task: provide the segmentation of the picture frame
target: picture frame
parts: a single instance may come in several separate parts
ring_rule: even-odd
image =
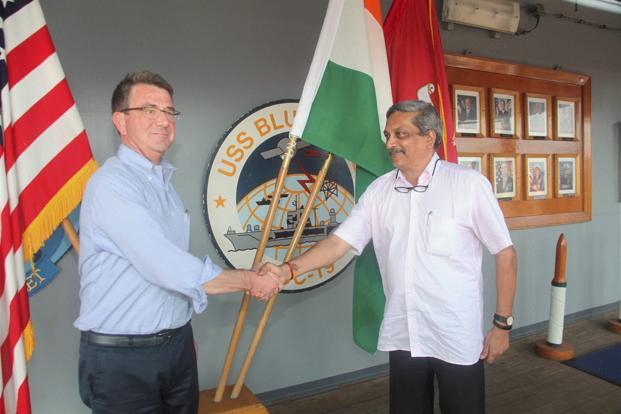
[[[485,89],[480,87],[461,85],[453,85],[453,108],[456,136],[471,137],[482,137],[486,135],[486,110]]]
[[[548,155],[537,155],[531,154],[525,156],[525,171],[526,181],[525,179],[526,195],[527,199],[541,199],[550,198],[552,191],[550,190],[552,181],[549,167],[550,163],[550,159]]]
[[[454,140],[458,157],[467,157],[473,154],[484,154],[488,163],[487,177],[492,191],[498,195],[498,202],[509,227],[516,229],[584,222],[592,219],[592,207],[593,187],[601,182],[592,175],[592,167],[598,165],[593,158],[592,141],[592,78],[586,74],[545,69],[489,59],[446,53],[445,60],[450,91],[451,109],[455,113],[455,89],[467,89],[463,85],[478,87],[482,112],[486,111],[486,124],[481,125],[481,130],[487,129],[487,133],[480,137],[473,134],[455,134]],[[515,135],[493,133],[494,93],[504,93],[515,94]],[[557,158],[558,154],[576,157],[575,190],[577,195],[569,194],[557,195]],[[575,102],[575,138],[557,137],[557,103],[559,99]],[[547,188],[533,188],[528,196],[528,157],[547,157]],[[506,174],[515,184],[515,194],[495,181],[494,162],[496,157],[515,157],[515,176],[510,172]],[[528,107],[529,97],[545,99],[546,110],[540,111],[531,110],[530,136],[529,132]],[[536,125],[536,119],[531,117],[538,112],[546,112],[545,128]],[[474,173],[459,166],[462,175],[470,176]],[[571,193],[572,184],[564,191]],[[499,132],[503,132],[507,127],[501,127]],[[504,160],[497,158],[497,164]]]
[[[492,163],[492,174],[491,179],[495,196],[499,199],[514,199],[517,195],[517,173],[516,156],[493,156]]]
[[[526,124],[526,137],[530,139],[552,139],[552,113],[551,96],[527,93],[525,101],[525,111],[524,109]]]
[[[574,140],[578,138],[577,132],[578,130],[578,116],[579,100],[576,98],[567,98],[557,97],[555,106],[556,122],[555,128],[556,132],[556,138],[562,140]]]
[[[518,136],[518,127],[520,120],[518,114],[522,115],[519,103],[519,96],[517,92],[509,90],[492,88],[490,91],[490,129],[493,137],[510,138],[514,138]]]
[[[487,177],[488,168],[487,157],[485,154],[479,153],[460,153],[457,158],[458,164],[466,167],[471,168],[478,172]]]
[[[556,160],[556,193],[557,197],[573,197],[579,195],[578,186],[579,181],[578,179],[580,172],[578,166],[578,157],[574,155],[557,155]]]

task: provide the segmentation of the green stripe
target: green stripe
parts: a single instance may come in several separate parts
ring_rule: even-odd
[[[381,137],[381,132],[384,126],[379,124],[375,91],[372,78],[367,74],[347,68],[332,62],[328,62],[309,115],[303,134],[302,139],[334,154],[347,159],[366,169],[374,175],[379,176],[393,167]]]
[[[374,179],[392,168],[392,164],[380,135],[384,126],[379,124],[377,112],[376,96],[372,78],[364,73],[352,70],[329,61],[309,114],[302,138],[306,141],[342,157],[354,162],[358,165],[356,176],[356,197],[357,199]],[[377,349],[379,328],[383,317],[385,302],[379,270],[372,246],[367,246],[362,255],[356,259],[352,318],[354,340],[358,346],[370,353],[374,353]]]
[[[377,350],[379,332],[385,308],[385,298],[379,269],[372,244],[369,244],[360,256],[356,259],[352,311],[352,325],[354,341],[359,347],[372,354]],[[356,198],[358,199],[364,190],[376,177],[362,168],[356,168]]]

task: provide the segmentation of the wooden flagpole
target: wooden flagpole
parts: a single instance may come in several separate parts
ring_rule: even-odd
[[[79,255],[80,251],[79,241],[79,237],[74,227],[69,218],[65,218],[62,222],[63,229],[76,253]]]
[[[277,294],[267,302],[246,356],[243,363],[237,380],[231,394],[231,398],[234,399],[238,397],[242,388],[250,365],[253,359],[276,300]],[[285,256],[284,262],[289,261],[292,257],[295,249],[300,239],[313,207],[314,202],[325,178],[333,157],[330,152],[318,174],[299,222]]]
[[[253,263],[253,268],[262,261],[266,245],[271,232],[271,228],[279,202],[284,182],[288,172],[290,163],[295,154],[297,137],[293,135],[289,135],[289,141],[286,148],[281,166],[276,182],[269,209],[263,227],[261,237]],[[245,294],[242,300],[235,325],[233,331],[225,360],[214,396],[214,402],[220,402],[222,399],[230,371],[246,316],[250,300],[250,295]]]

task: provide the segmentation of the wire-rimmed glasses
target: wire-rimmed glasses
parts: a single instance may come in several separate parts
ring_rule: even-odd
[[[434,164],[434,165],[429,183],[426,185],[404,186],[399,186],[395,184],[397,180],[399,171],[396,172],[394,190],[400,193],[409,193],[410,191],[419,192],[426,192],[431,184],[431,178],[433,178],[437,164],[440,159],[438,158]]]
[[[130,111],[141,111],[144,116],[149,119],[154,120],[162,113],[166,116],[167,120],[171,122],[177,121],[181,118],[181,113],[173,108],[163,108],[163,109],[153,105],[147,105],[140,107],[131,107],[122,109],[119,111],[124,113]]]

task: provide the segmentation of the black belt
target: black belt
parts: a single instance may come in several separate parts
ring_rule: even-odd
[[[178,333],[183,327],[161,331],[154,334],[138,335],[126,335],[104,334],[98,333],[91,331],[81,331],[81,339],[87,343],[91,344],[115,347],[139,347],[158,346],[163,344]]]

